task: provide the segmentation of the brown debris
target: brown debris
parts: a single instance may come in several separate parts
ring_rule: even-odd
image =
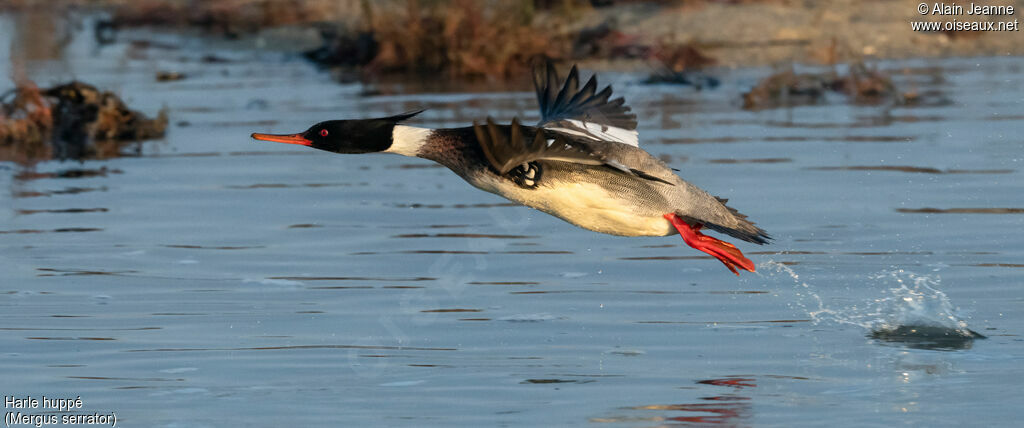
[[[798,74],[790,69],[769,76],[763,79],[753,88],[743,95],[743,108],[750,110],[812,104],[820,102],[824,96],[826,90],[829,77],[815,74]]]
[[[847,73],[842,75],[834,71],[825,73],[797,73],[791,69],[778,72],[763,79],[753,88],[743,95],[743,109],[752,110],[817,104],[823,101],[826,93],[831,92],[846,95],[849,101],[856,104],[878,104],[886,102],[903,103],[905,98],[896,88],[889,76],[877,70],[869,68],[861,62],[849,64]]]
[[[24,83],[0,99],[0,159],[26,163],[53,158],[64,159],[102,158],[120,155],[127,142],[163,137],[167,122],[166,111],[161,111],[156,119],[151,119],[136,111],[130,109],[112,92],[102,92],[90,85],[74,81],[42,91],[30,82]]]
[[[891,78],[875,69],[870,69],[862,61],[850,65],[848,74],[833,82],[832,89],[845,94],[856,103],[867,104],[878,103],[890,100],[899,101],[901,97],[894,85]]]
[[[704,68],[716,64],[715,58],[708,56],[697,44],[689,43],[675,45],[659,42],[652,50],[650,57],[658,64],[654,66],[655,70],[643,83],[650,84],[669,84],[690,85],[698,89],[717,87],[721,83],[718,79],[701,71]]]
[[[671,44],[664,42],[659,42],[653,49],[653,58],[661,62],[665,67],[673,72],[678,73],[685,71],[697,70],[717,64],[717,60],[705,53],[702,47],[694,43],[675,44]]]
[[[652,47],[648,44],[643,43],[641,37],[637,35],[626,34],[618,29],[618,21],[612,17],[595,26],[580,29],[575,34],[571,49],[573,57],[579,59],[589,59],[598,58],[605,59],[628,58],[648,58],[652,53]]]
[[[38,87],[29,82],[5,94],[0,100],[0,159],[24,162],[29,159],[48,158],[52,156],[52,149],[50,145],[25,143],[29,141],[36,141],[40,142],[49,140],[50,134],[53,124],[53,119],[49,102],[43,96]]]
[[[161,82],[165,82],[181,80],[185,79],[188,76],[185,74],[180,72],[170,71],[158,71],[155,76],[156,81]]]

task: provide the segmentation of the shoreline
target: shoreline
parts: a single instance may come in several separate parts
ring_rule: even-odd
[[[790,65],[825,65],[893,59],[1004,56],[1024,55],[1024,36],[1015,22],[1024,7],[1023,0],[1007,0],[997,5],[1012,9],[1014,14],[982,16],[934,12],[920,13],[918,7],[934,5],[909,0],[808,2],[789,0],[728,3],[709,0],[683,3],[628,3],[594,8],[583,2],[567,2],[573,6],[536,9],[529,0],[504,9],[483,6],[478,2],[437,2],[421,7],[415,2],[364,3],[357,0],[288,2],[253,0],[220,0],[203,3],[199,10],[186,10],[187,2],[171,0],[120,1],[116,0],[63,2],[70,10],[109,13],[121,28],[151,27],[159,30],[195,31],[214,38],[249,40],[254,49],[297,53],[330,47],[332,60],[376,76],[408,70],[444,71],[455,77],[477,75],[492,79],[518,74],[531,57],[547,56],[557,61],[574,62],[602,69],[637,70],[659,62],[676,71],[723,67],[728,68]],[[914,31],[911,24],[965,23],[993,23],[1016,31]],[[54,14],[45,2],[34,0],[0,0],[0,11],[31,10]],[[354,39],[368,34],[375,39],[371,54]],[[421,42],[417,38],[438,37],[435,30],[461,31],[468,26],[471,30]],[[463,4],[478,6],[453,18]],[[426,45],[434,51],[409,53]],[[933,3],[939,5],[965,7],[958,3]],[[507,28],[490,30],[495,23],[501,23]],[[500,40],[479,42],[487,37]],[[322,36],[331,32],[334,40]],[[366,57],[356,62],[354,55]]]

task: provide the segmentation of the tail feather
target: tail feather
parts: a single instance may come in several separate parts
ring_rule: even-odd
[[[756,226],[751,222],[742,220],[740,228],[734,228],[726,227],[712,223],[703,223],[706,228],[740,239],[744,241],[762,245],[766,244],[773,239],[773,238],[762,229]]]
[[[757,226],[752,222],[747,220],[747,216],[739,212],[735,209],[726,205],[728,199],[715,197],[715,199],[727,209],[735,223],[730,227],[711,221],[704,219],[697,219],[678,213],[681,217],[694,224],[701,223],[707,228],[745,241],[762,245],[767,243],[773,239],[767,232]]]

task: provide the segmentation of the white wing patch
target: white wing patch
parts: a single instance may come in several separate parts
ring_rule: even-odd
[[[586,122],[574,119],[564,119],[559,121],[548,124],[544,128],[571,135],[579,136],[598,141],[608,141],[621,143],[636,147],[639,147],[639,139],[637,130],[629,130],[613,126],[590,122]]]

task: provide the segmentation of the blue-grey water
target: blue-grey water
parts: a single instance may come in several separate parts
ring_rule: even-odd
[[[1024,59],[1013,57],[880,62],[902,89],[927,94],[931,101],[917,106],[855,106],[834,98],[824,105],[753,112],[740,110],[740,95],[771,69],[720,71],[721,87],[705,91],[669,85],[640,86],[644,74],[602,73],[639,115],[642,146],[680,170],[681,176],[725,198],[777,238],[770,246],[738,245],[759,266],[758,273],[734,277],[721,264],[685,246],[680,238],[624,238],[596,234],[474,189],[448,171],[423,160],[387,155],[346,156],[249,140],[250,132],[296,132],[319,120],[383,116],[426,106],[415,125],[463,126],[484,116],[537,118],[532,92],[421,92],[412,86],[389,95],[362,96],[362,85],[336,83],[330,75],[288,55],[219,47],[196,38],[127,31],[115,45],[99,47],[87,36],[24,63],[26,74],[43,86],[74,78],[120,93],[130,106],[151,114],[166,106],[171,120],[165,139],[141,144],[141,155],[107,160],[42,162],[31,169],[0,162],[0,388],[6,397],[81,397],[83,408],[66,413],[114,413],[123,426],[539,426],[1016,426],[1024,415],[1019,405],[1024,367],[1024,170]],[[988,338],[931,342],[871,334],[903,326],[974,331]],[[158,83],[153,76],[162,69],[187,73],[184,80]],[[15,34],[14,21],[2,19],[0,33]],[[131,44],[133,38],[160,39],[159,45]]]

